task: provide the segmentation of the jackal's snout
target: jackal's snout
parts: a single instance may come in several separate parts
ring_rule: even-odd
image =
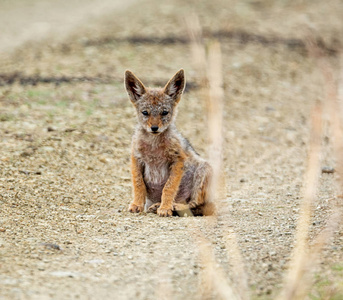
[[[152,133],[157,133],[159,128],[158,126],[151,126]]]

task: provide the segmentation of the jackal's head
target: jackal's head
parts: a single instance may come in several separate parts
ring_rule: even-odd
[[[156,89],[146,88],[144,85],[132,72],[127,70],[125,74],[125,86],[131,101],[136,108],[139,122],[143,129],[152,134],[159,134],[166,130],[172,121],[175,114],[176,106],[180,100],[185,86],[185,78],[183,69],[180,69],[168,82],[164,88],[154,88]]]

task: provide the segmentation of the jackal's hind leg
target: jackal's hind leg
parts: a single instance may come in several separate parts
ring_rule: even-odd
[[[202,214],[200,210],[207,205],[210,200],[210,193],[212,173],[212,168],[207,162],[203,162],[205,163],[200,164],[196,170],[194,176],[194,182],[191,200],[189,204],[190,209],[196,213],[196,215]]]

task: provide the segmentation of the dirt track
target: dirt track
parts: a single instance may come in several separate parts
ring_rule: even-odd
[[[228,279],[235,284],[230,243],[232,232],[236,233],[248,278],[250,292],[253,299],[274,299],[281,287],[293,246],[307,160],[311,109],[318,100],[324,100],[323,80],[315,59],[307,53],[305,38],[311,31],[332,64],[337,65],[337,53],[342,42],[342,6],[339,1],[331,1],[331,5],[314,1],[294,5],[270,1],[245,3],[237,1],[188,2],[174,1],[164,4],[151,0],[118,11],[110,10],[102,18],[74,28],[61,40],[51,36],[39,42],[29,42],[1,55],[0,63],[0,299],[198,299],[204,288],[204,263],[199,252],[203,238],[211,243],[219,268],[223,269]],[[184,18],[194,10],[199,16],[204,29],[205,43],[219,38],[222,48],[225,97],[224,126],[225,151],[224,164],[227,195],[222,204],[219,218],[162,218],[149,214],[134,215],[126,211],[131,198],[131,186],[129,166],[131,136],[136,121],[134,111],[124,90],[122,79],[125,69],[133,70],[147,85],[163,84],[181,67],[185,69],[189,87],[180,103],[177,125],[201,155],[206,157],[207,132],[205,104],[200,91],[201,81],[192,62]],[[319,266],[315,271],[315,284],[310,293],[314,299],[343,299],[343,229],[341,225],[321,256]],[[335,173],[322,173],[311,225],[311,237],[315,236],[325,225],[330,212],[330,199],[335,196]],[[324,148],[322,166],[335,167],[330,140],[327,136],[323,142]]]

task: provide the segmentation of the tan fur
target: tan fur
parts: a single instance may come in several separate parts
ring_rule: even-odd
[[[177,105],[180,100],[185,84],[184,71],[180,70],[172,78],[163,89],[154,89],[146,88],[140,80],[130,71],[125,72],[125,86],[131,100],[137,111],[138,123],[132,141],[131,168],[134,198],[129,207],[130,212],[142,212],[147,199],[149,204],[148,211],[156,213],[160,216],[171,216],[173,211],[186,210],[198,215],[209,212],[208,207],[212,206],[210,200],[210,185],[212,170],[209,164],[197,154],[189,143],[177,130],[174,124],[174,120],[177,112]]]
[[[142,212],[144,211],[144,207],[146,196],[146,188],[141,171],[140,170],[139,164],[137,160],[133,154],[131,156],[131,169],[132,179],[134,191],[134,199],[132,203],[130,205],[130,211],[135,212]]]

